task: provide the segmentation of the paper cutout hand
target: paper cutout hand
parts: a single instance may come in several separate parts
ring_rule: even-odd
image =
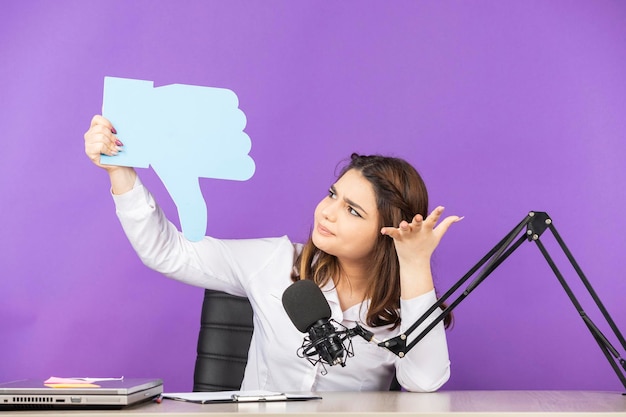
[[[155,88],[152,81],[105,77],[104,86],[103,115],[112,122],[124,144],[124,151],[115,156],[101,155],[101,164],[146,168],[151,166],[162,181],[176,204],[183,233],[188,240],[195,241],[201,240],[206,233],[207,215],[206,204],[200,189],[198,177],[244,181],[249,179],[255,171],[254,161],[248,154],[251,148],[250,138],[243,130],[246,124],[246,116],[238,107],[238,99],[235,93],[228,89],[178,84],[173,84]]]

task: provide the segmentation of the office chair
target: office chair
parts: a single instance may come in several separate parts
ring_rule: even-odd
[[[247,298],[235,296],[221,292],[206,289],[204,293],[204,298],[201,315],[201,326],[198,339],[193,391],[226,391],[239,390],[243,380],[246,363],[253,330],[253,314],[251,306]]]
[[[228,391],[239,390],[243,380],[247,357],[253,330],[253,314],[251,306],[247,298],[235,296],[221,292],[206,289],[204,293],[204,298],[201,315],[201,326],[198,339],[196,364],[195,365],[193,391]],[[390,387],[390,391],[400,391],[401,388],[395,377]]]

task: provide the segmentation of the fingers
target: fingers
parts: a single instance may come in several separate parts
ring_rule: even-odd
[[[403,234],[408,232],[419,231],[424,228],[434,231],[436,229],[442,236],[446,232],[451,225],[463,219],[463,217],[455,216],[448,216],[437,225],[444,211],[444,207],[438,205],[425,220],[422,215],[418,214],[414,216],[410,223],[404,220],[399,224],[397,228],[391,227],[384,227],[380,230],[382,234],[395,238],[399,237]]]
[[[84,134],[85,144],[85,151],[88,157],[95,163],[99,165],[101,154],[112,156],[116,155],[122,150],[121,146],[123,146],[122,142],[117,138],[115,129],[112,125],[110,121],[99,115],[97,115],[92,118],[89,130]]]
[[[111,131],[113,127],[109,120],[100,115],[95,115],[92,119],[90,124],[90,128],[91,128],[97,125],[102,125],[108,127]]]
[[[424,220],[421,214],[415,215],[410,224],[405,221],[402,221],[399,226],[400,230],[409,231],[415,229],[419,229],[423,226],[434,228],[441,216],[445,208],[439,205],[429,216]]]
[[[444,233],[450,225],[455,222],[462,220],[462,217],[456,216],[449,216],[447,217],[437,225],[445,209],[443,206],[439,206],[434,209],[428,217],[422,222],[422,216],[418,214],[414,218],[412,224],[417,225],[423,223],[423,225],[429,228],[433,229],[437,228],[438,229],[443,228]]]
[[[403,231],[410,231],[413,227],[417,227],[419,224],[420,223],[415,223],[413,220],[411,224],[405,221],[402,221],[399,226],[399,229]]]
[[[460,221],[465,217],[453,216],[449,216],[442,220],[436,228],[439,233],[440,231],[440,235],[443,236],[447,231],[451,225]]]
[[[400,235],[400,228],[388,227],[383,227],[380,231],[382,235],[386,235],[395,239],[399,237]]]
[[[443,213],[445,207],[441,206],[437,206],[426,219],[425,222],[427,224],[432,228],[434,228]]]

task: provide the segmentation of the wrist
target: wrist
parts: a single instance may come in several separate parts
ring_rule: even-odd
[[[409,263],[400,263],[400,274],[401,296],[402,299],[410,299],[424,294],[433,290],[434,288],[430,264],[430,259],[426,260],[418,260],[416,259]]]
[[[109,176],[111,184],[111,189],[112,193],[118,195],[123,194],[131,190],[134,186],[136,179],[137,175],[134,169],[130,167],[118,167],[120,166],[107,169]]]

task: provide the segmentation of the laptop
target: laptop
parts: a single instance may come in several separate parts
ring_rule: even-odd
[[[163,384],[161,379],[136,378],[124,378],[113,380],[101,380],[82,386],[72,384],[46,385],[43,380],[29,379],[0,383],[0,410],[37,409],[117,409],[150,400],[160,395],[163,391]]]

